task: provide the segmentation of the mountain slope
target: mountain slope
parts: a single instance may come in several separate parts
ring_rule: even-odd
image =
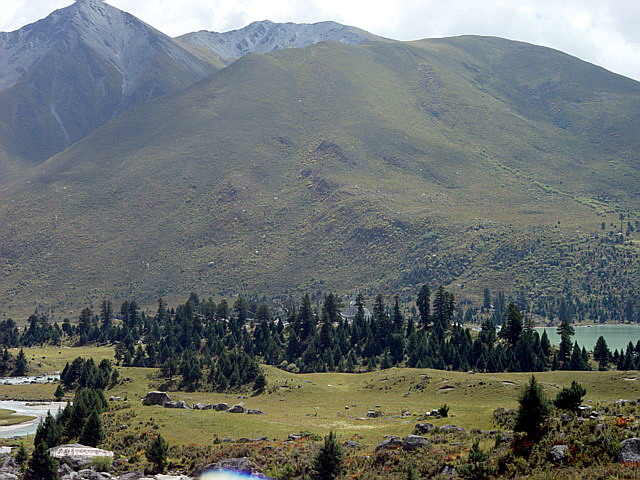
[[[14,32],[0,34],[0,119],[0,143],[6,151],[4,158],[0,158],[0,165],[10,163],[6,157],[23,159],[28,164],[44,160],[64,149],[131,106],[190,85],[204,78],[223,64],[201,57],[134,17],[99,0],[81,0],[68,7],[56,11],[44,19]]]
[[[206,31],[202,31],[185,34],[177,39],[182,42],[213,52],[218,57],[222,59],[238,59],[250,53],[264,54],[269,52],[292,48],[302,48],[326,41],[336,41],[350,45],[359,45],[375,37],[371,34],[355,28],[342,25],[335,22],[323,22],[311,24],[277,23],[269,21],[259,21],[251,24],[241,29],[222,33]]]
[[[587,301],[591,295],[637,295],[638,239],[614,246],[600,223],[618,222],[619,211],[638,219],[640,174],[637,159],[640,139],[633,134],[640,110],[640,84],[553,50],[493,38],[463,37],[415,42],[372,42],[356,47],[334,43],[245,57],[184,92],[153,100],[126,113],[44,164],[32,175],[0,190],[1,309],[12,311],[37,300],[66,308],[105,296],[151,300],[156,295],[179,296],[193,290],[204,294],[249,291],[280,293],[299,289],[404,288],[426,281],[450,283],[461,298],[478,296],[484,286],[524,291],[536,301],[566,288]]]

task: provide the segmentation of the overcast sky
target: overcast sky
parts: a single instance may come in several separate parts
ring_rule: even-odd
[[[403,40],[470,34],[493,35],[556,48],[621,74],[640,80],[640,0],[344,0],[107,0],[111,5],[126,10],[164,32],[173,36],[201,29],[224,31],[240,28],[253,21],[269,19],[278,22],[312,22],[331,20],[359,27],[378,35]],[[53,10],[72,4],[72,0],[0,0],[0,31],[11,31],[45,16]]]

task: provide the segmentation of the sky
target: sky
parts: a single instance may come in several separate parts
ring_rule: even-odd
[[[375,34],[399,40],[409,40],[471,34],[497,36],[554,48],[640,81],[640,0],[172,0],[106,0],[109,4],[129,12],[171,36],[199,30],[225,31],[240,28],[254,21],[269,19],[278,22],[312,22],[331,20],[361,28]],[[53,10],[72,4],[72,0],[0,0],[0,31],[11,31],[44,17]]]

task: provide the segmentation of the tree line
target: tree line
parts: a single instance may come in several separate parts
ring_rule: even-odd
[[[604,339],[600,338],[592,356],[572,340],[574,333],[571,315],[563,315],[558,329],[561,339],[559,347],[552,346],[546,333],[539,334],[535,329],[532,317],[525,314],[514,301],[502,307],[503,296],[499,295],[493,301],[488,291],[485,298],[489,312],[482,315],[464,315],[453,294],[441,286],[433,291],[426,285],[419,290],[411,308],[405,308],[397,295],[388,305],[381,293],[375,296],[370,313],[361,294],[355,298],[355,316],[343,317],[341,313],[344,306],[340,297],[333,293],[325,294],[313,304],[310,295],[303,296],[300,302],[281,309],[270,308],[266,303],[253,304],[240,297],[231,305],[225,300],[202,300],[194,293],[187,302],[172,309],[160,298],[154,316],[143,313],[135,301],[123,302],[116,316],[112,302],[104,300],[95,314],[89,307],[82,311],[75,326],[66,320],[62,327],[51,325],[42,317],[32,316],[27,328],[21,333],[12,321],[0,322],[0,337],[11,339],[12,346],[69,341],[79,345],[115,343],[115,360],[120,365],[159,368],[162,376],[171,381],[178,380],[183,388],[195,390],[224,391],[252,387],[259,390],[265,387],[265,378],[258,364],[267,363],[294,373],[325,372],[358,372],[402,366],[448,370],[494,372],[532,372],[548,370],[587,370],[597,365],[601,369],[615,367],[625,369],[640,366],[640,345],[631,345],[624,351],[609,352]],[[465,321],[482,322],[477,334],[464,326]],[[79,365],[69,365],[73,379],[84,368]]]

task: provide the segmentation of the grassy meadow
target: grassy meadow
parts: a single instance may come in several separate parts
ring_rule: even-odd
[[[25,415],[14,415],[14,411],[4,409],[0,409],[0,426],[10,426],[29,421],[36,417]]]
[[[361,442],[372,444],[391,434],[403,436],[412,432],[415,424],[426,411],[436,409],[445,403],[451,407],[450,418],[429,421],[437,425],[454,424],[470,429],[492,430],[492,412],[498,407],[512,408],[516,406],[519,389],[528,381],[530,373],[478,374],[421,369],[393,369],[363,374],[291,374],[270,366],[264,366],[269,386],[264,394],[239,400],[238,395],[198,392],[169,391],[172,400],[194,403],[244,403],[247,408],[262,410],[266,415],[229,414],[225,412],[165,409],[157,406],[143,406],[140,400],[148,391],[156,389],[160,382],[155,369],[137,368],[119,368],[121,379],[129,379],[107,392],[107,396],[120,396],[127,400],[111,404],[117,416],[125,419],[131,430],[144,430],[152,419],[171,444],[210,444],[216,439],[264,436],[281,439],[292,433],[310,432],[322,435],[333,429],[343,439],[358,438]],[[587,388],[586,402],[593,405],[599,402],[611,402],[621,398],[632,400],[640,398],[640,374],[636,372],[544,372],[536,375],[551,398],[558,390],[576,380]],[[97,360],[111,357],[110,348],[71,348],[67,349],[33,349],[27,351],[29,358],[34,354],[42,365],[50,365],[55,371],[77,356],[92,356]],[[0,390],[0,399],[40,400],[53,398],[54,385],[2,386]],[[386,415],[376,419],[365,418],[370,409],[381,410]],[[402,412],[410,412],[410,416],[402,417]]]

